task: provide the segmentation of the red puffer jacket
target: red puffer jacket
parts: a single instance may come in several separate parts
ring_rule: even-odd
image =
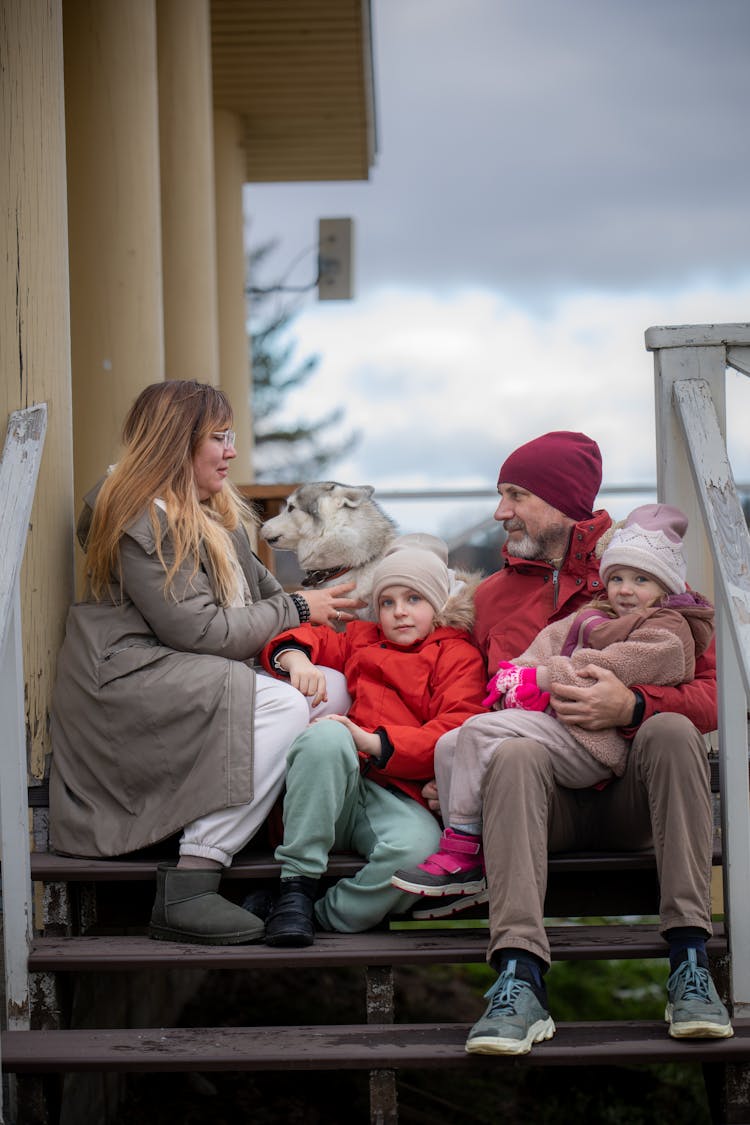
[[[345,632],[338,633],[325,626],[304,625],[277,636],[261,653],[265,670],[273,671],[270,661],[274,653],[291,641],[304,648],[312,662],[344,672],[353,702],[348,713],[351,720],[368,731],[383,730],[394,751],[382,767],[372,758],[360,754],[362,766],[370,781],[398,788],[425,806],[420,788],[434,777],[434,747],[438,738],[473,715],[483,712],[486,678],[483,660],[464,629],[438,627],[420,643],[406,647],[388,642],[377,624],[364,621],[348,622]]]
[[[605,592],[599,577],[599,559],[595,553],[597,542],[611,524],[611,517],[601,509],[574,527],[567,556],[558,572],[545,562],[529,561],[508,556],[504,548],[505,567],[481,582],[475,596],[476,620],[474,635],[486,659],[489,672],[495,671],[500,660],[510,660],[522,654],[545,626],[566,616]],[[717,728],[715,645],[713,641],[704,654],[696,660],[694,681],[677,686],[633,685],[643,696],[646,704],[643,721],[658,712],[675,712],[685,714],[703,734]],[[624,733],[632,735],[634,731],[630,729]]]

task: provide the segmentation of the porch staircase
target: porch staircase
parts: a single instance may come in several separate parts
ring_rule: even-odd
[[[159,856],[152,853],[103,862],[55,856],[38,846],[29,859],[25,800],[25,744],[21,723],[9,723],[0,755],[0,798],[5,956],[6,1021],[0,1037],[0,1054],[5,1079],[0,1120],[17,1125],[56,1125],[70,1116],[61,1085],[66,1075],[114,1076],[134,1072],[361,1070],[370,1074],[370,1121],[395,1125],[398,1119],[398,1074],[405,1069],[547,1068],[685,1062],[704,1067],[713,1122],[750,1125],[750,819],[748,806],[747,697],[750,686],[750,544],[723,447],[721,382],[728,364],[750,375],[750,324],[648,330],[647,346],[656,353],[659,493],[688,512],[694,538],[690,568],[698,589],[717,588],[720,677],[720,751],[714,781],[722,796],[715,862],[724,865],[725,912],[708,945],[713,973],[734,1014],[735,1038],[717,1041],[672,1041],[661,1021],[563,1022],[554,1038],[520,1059],[467,1056],[463,1048],[468,1026],[458,1022],[401,1023],[394,1002],[394,969],[483,962],[486,931],[445,926],[425,929],[406,922],[364,935],[322,935],[311,948],[284,950],[258,945],[216,948],[150,941],[145,934]],[[119,1011],[90,1028],[75,1018],[77,996],[93,983],[121,980],[125,996],[145,971],[153,981],[214,970],[283,973],[303,968],[324,971],[355,967],[363,971],[363,1015],[359,1023],[182,1028],[156,986],[148,1018],[126,1020]],[[554,959],[580,961],[664,957],[665,947],[653,924],[560,924],[560,919],[656,915],[658,886],[652,853],[550,857],[546,910]],[[0,676],[5,714],[23,717],[23,677],[19,675],[20,647],[18,577],[24,540],[13,556],[0,553]],[[12,520],[16,531],[26,526],[36,474],[28,472],[29,450],[40,456],[42,440],[16,419],[17,436],[8,431],[0,475],[16,482]],[[240,902],[249,885],[276,881],[279,871],[270,854],[247,852],[225,874],[225,893]],[[329,878],[356,871],[357,856],[332,856]],[[31,791],[35,819],[44,822],[43,787]],[[6,511],[0,515],[0,543],[9,543]],[[31,928],[31,902],[36,903],[37,925]]]

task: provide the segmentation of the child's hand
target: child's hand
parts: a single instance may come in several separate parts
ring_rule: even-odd
[[[426,800],[428,808],[435,814],[440,814],[441,810],[437,782],[433,779],[425,784],[422,789],[422,797]]]
[[[550,692],[544,692],[534,683],[522,683],[506,692],[503,703],[505,709],[522,709],[528,711],[536,711],[541,712],[545,711],[550,702]]]
[[[550,702],[550,694],[541,690],[537,684],[537,676],[535,668],[517,666],[509,662],[500,662],[497,674],[487,683],[488,693],[482,705],[497,709],[498,702],[502,697],[502,706],[507,709],[518,709],[544,711]]]
[[[354,722],[345,715],[330,715],[314,720],[314,722],[323,722],[329,720],[335,721],[346,727],[352,737],[358,751],[374,758],[379,758],[381,751],[381,739],[376,733],[367,731]]]
[[[492,707],[498,702],[507,691],[521,683],[524,675],[530,670],[505,661],[501,661],[498,666],[498,670],[492,678],[488,681],[487,686],[488,695],[483,701],[483,706]]]
[[[327,687],[325,677],[322,671],[312,663],[304,653],[296,649],[290,649],[281,653],[276,659],[276,664],[289,674],[289,679],[292,686],[310,699],[311,706],[315,707],[318,703],[327,701]]]

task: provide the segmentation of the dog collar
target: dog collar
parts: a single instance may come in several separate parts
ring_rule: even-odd
[[[314,570],[305,572],[305,576],[301,583],[302,588],[315,588],[332,579],[342,576],[348,571],[349,567],[333,567],[331,568]]]

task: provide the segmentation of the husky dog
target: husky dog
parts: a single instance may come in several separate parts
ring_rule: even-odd
[[[372,498],[374,491],[372,486],[352,486],[333,481],[322,481],[302,485],[289,496],[280,514],[266,521],[260,529],[261,536],[274,549],[295,551],[300,565],[305,572],[302,588],[315,588],[351,581],[357,582],[352,595],[370,601],[372,571],[397,535],[396,525]],[[358,616],[373,617],[371,609],[359,610]]]

